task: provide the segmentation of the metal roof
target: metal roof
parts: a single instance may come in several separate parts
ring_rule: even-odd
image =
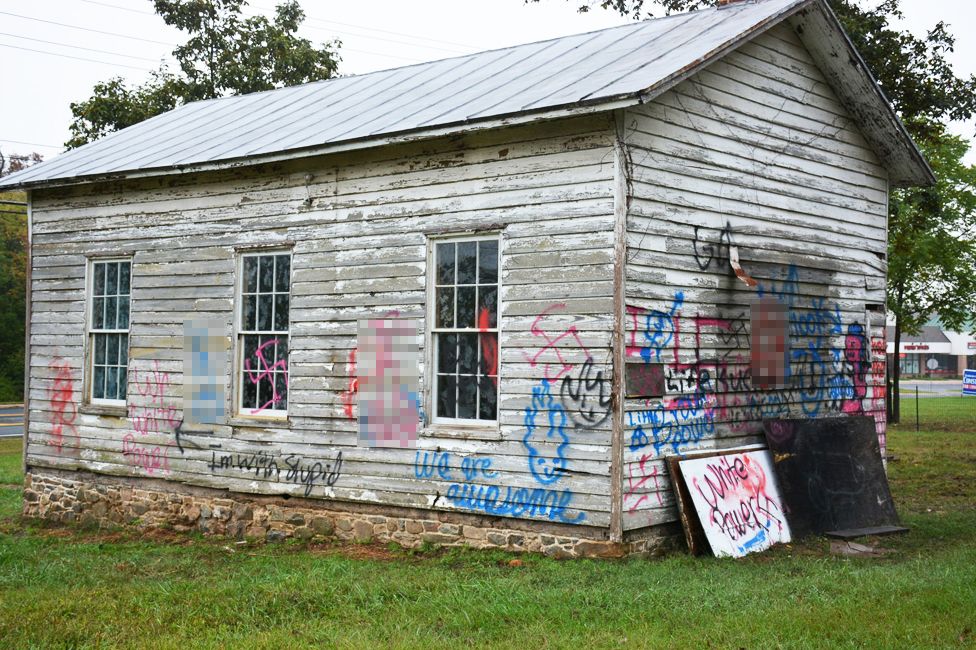
[[[1,180],[0,186],[31,187],[229,167],[368,146],[405,139],[446,134],[461,130],[619,107],[645,101],[760,32],[819,0],[755,0],[577,35],[361,75],[337,78],[288,88],[190,103],[122,130]]]

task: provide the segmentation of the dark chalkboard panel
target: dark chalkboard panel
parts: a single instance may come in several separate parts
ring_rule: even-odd
[[[893,503],[882,461],[874,420],[864,416],[832,418],[764,420],[764,431],[773,460],[789,523],[795,538],[808,534],[822,534],[828,531],[883,526],[897,526],[900,522]]]

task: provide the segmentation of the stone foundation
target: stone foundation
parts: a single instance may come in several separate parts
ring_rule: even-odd
[[[25,476],[23,515],[29,517],[96,527],[115,526],[193,531],[242,539],[277,541],[288,538],[315,540],[338,539],[342,541],[396,543],[409,549],[426,544],[491,548],[519,552],[539,552],[557,558],[592,557],[620,557],[636,554],[657,554],[670,544],[668,531],[657,531],[620,543],[579,535],[580,528],[504,518],[484,518],[457,513],[390,507],[363,507],[354,511],[355,504],[320,503],[309,499],[286,499],[167,484],[161,481],[116,478],[78,472],[33,471]],[[607,533],[600,529],[587,529],[599,535]]]

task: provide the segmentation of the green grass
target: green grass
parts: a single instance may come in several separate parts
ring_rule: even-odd
[[[950,397],[922,398],[918,400],[918,412],[920,429],[924,431],[943,431],[976,432],[976,396],[957,396]],[[903,431],[915,431],[916,421],[916,401],[913,393],[903,392],[901,402],[901,422],[890,428]]]
[[[22,469],[21,457],[23,442],[22,438],[4,438],[0,440],[0,485],[18,485],[22,483],[24,475]]]
[[[888,443],[899,460],[889,464],[892,491],[911,534],[877,540],[892,552],[882,558],[843,558],[830,555],[825,540],[813,539],[740,560],[693,558],[679,552],[654,560],[556,562],[542,557],[466,551],[411,553],[377,546],[237,545],[226,540],[164,534],[148,538],[129,532],[101,532],[44,526],[19,519],[19,492],[0,489],[0,637],[3,647],[289,648],[294,647],[517,647],[521,648],[674,647],[976,647],[976,432],[893,432]],[[0,446],[0,472],[17,472],[19,447]]]

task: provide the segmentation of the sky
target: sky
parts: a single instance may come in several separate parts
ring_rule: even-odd
[[[0,0],[0,153],[9,154],[41,153],[46,159],[59,154],[69,136],[70,104],[90,97],[94,84],[120,75],[132,83],[141,83],[162,61],[173,61],[170,51],[185,38],[181,32],[164,24],[153,12],[151,0]],[[299,33],[315,43],[342,40],[340,74],[356,74],[610,27],[630,21],[597,6],[587,13],[578,13],[579,0],[544,0],[527,4],[522,0],[300,0],[308,18]],[[906,27],[920,36],[942,19],[959,38],[951,60],[958,75],[976,74],[976,39],[966,38],[976,23],[976,4],[971,0],[902,0]],[[271,15],[275,0],[250,0],[248,12]],[[954,125],[954,131],[973,140],[976,123]],[[976,138],[967,161],[976,165]]]

